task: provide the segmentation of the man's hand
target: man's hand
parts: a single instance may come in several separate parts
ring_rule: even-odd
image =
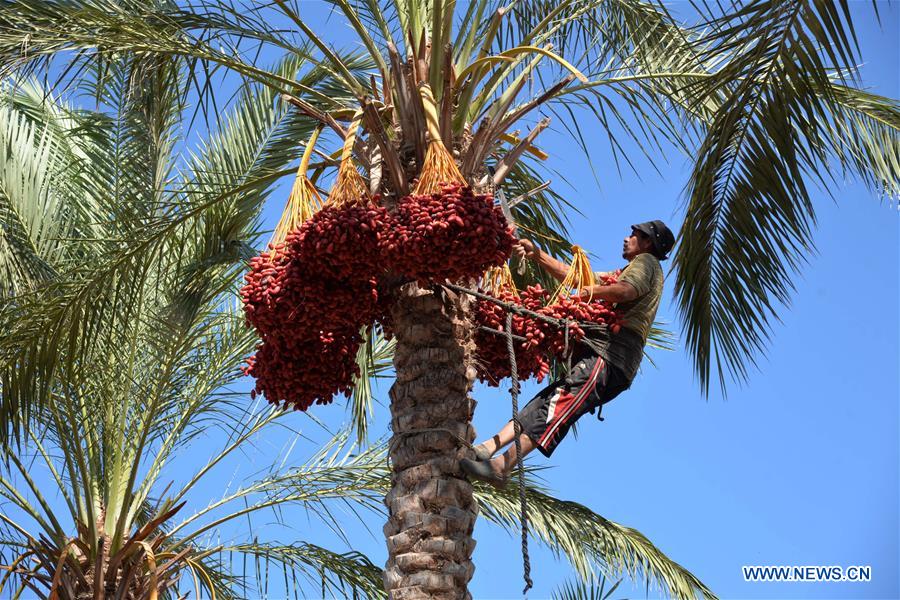
[[[539,257],[539,251],[531,241],[523,238],[517,240],[513,247],[514,255],[520,260],[527,259],[535,259]]]
[[[517,240],[513,247],[514,254],[519,260],[530,259],[539,265],[558,281],[563,281],[568,273],[569,266],[557,260],[551,256],[537,248],[534,243],[529,240],[523,238]]]

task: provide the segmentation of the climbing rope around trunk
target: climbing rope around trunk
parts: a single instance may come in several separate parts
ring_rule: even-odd
[[[519,383],[512,330],[512,312],[508,312],[506,318],[506,331],[507,347],[510,359],[511,383],[512,416],[514,428],[514,440],[517,458],[518,489],[521,511],[521,540],[525,586],[522,592],[524,596],[533,585],[530,575],[531,568],[528,550],[528,516],[525,487],[524,470],[520,436],[521,432],[518,405]]]
[[[561,319],[547,316],[524,308],[518,305],[500,300],[489,295],[458,285],[447,283],[443,286],[457,292],[468,294],[477,298],[494,303],[507,311],[504,332],[485,327],[479,329],[498,335],[505,335],[510,362],[512,416],[514,428],[514,440],[517,458],[518,489],[521,511],[521,541],[523,560],[523,576],[526,584],[523,590],[523,596],[534,586],[530,574],[531,569],[528,548],[528,514],[524,475],[524,468],[520,438],[522,429],[519,418],[518,399],[520,388],[515,352],[514,341],[523,339],[513,334],[513,314],[525,315],[548,323],[564,330],[564,354],[567,372],[571,367],[570,325],[577,324],[585,330],[597,330],[603,328],[599,324],[573,320],[569,318]]]
[[[595,322],[580,321],[569,318],[563,319],[548,316],[525,308],[516,304],[500,300],[494,297],[475,290],[454,284],[449,283],[440,284],[441,286],[456,292],[467,294],[479,299],[494,303],[510,313],[527,316],[547,323],[566,330],[572,325],[577,325],[584,331],[603,331],[608,329],[607,325],[602,325]],[[500,333],[495,330],[487,328],[481,328],[494,333]]]
[[[531,569],[528,548],[528,515],[523,461],[520,438],[522,430],[519,418],[518,399],[520,388],[515,352],[514,341],[523,339],[512,333],[512,324],[513,314],[519,314],[538,319],[564,329],[564,349],[563,354],[566,358],[567,366],[571,356],[570,352],[569,329],[570,325],[577,324],[583,328],[595,330],[601,327],[594,323],[587,323],[573,320],[569,318],[559,319],[540,314],[511,303],[505,302],[486,294],[454,284],[444,283],[443,287],[497,304],[507,311],[505,327],[505,332],[485,327],[480,328],[494,334],[505,335],[510,362],[512,417],[514,428],[514,442],[516,450],[518,489],[521,512],[521,543],[523,559],[523,577],[526,584],[522,592],[524,596],[534,586],[530,574]],[[451,435],[470,448],[473,448],[472,444],[449,430],[435,428],[403,432],[400,436],[431,431],[440,431]]]

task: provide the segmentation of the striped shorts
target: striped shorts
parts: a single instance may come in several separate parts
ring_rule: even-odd
[[[522,430],[545,456],[549,457],[577,420],[584,415],[611,400],[630,386],[630,381],[626,379],[619,369],[608,364],[602,357],[595,355],[588,355],[577,362],[566,377],[554,381],[536,395],[518,414]]]

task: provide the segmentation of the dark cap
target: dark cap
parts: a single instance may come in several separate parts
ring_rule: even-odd
[[[654,250],[654,255],[661,260],[668,258],[668,254],[674,245],[675,241],[675,237],[668,227],[661,220],[654,220],[630,226],[634,229],[642,232],[648,236],[653,244]]]

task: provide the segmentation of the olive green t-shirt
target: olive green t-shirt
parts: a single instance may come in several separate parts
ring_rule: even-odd
[[[659,260],[650,253],[642,253],[632,259],[618,278],[618,282],[625,282],[633,286],[639,296],[634,300],[617,304],[622,312],[625,322],[623,327],[617,335],[605,329],[595,334],[590,334],[590,346],[600,353],[608,362],[619,368],[630,381],[636,375],[651,326],[655,318],[663,290],[664,275]]]

